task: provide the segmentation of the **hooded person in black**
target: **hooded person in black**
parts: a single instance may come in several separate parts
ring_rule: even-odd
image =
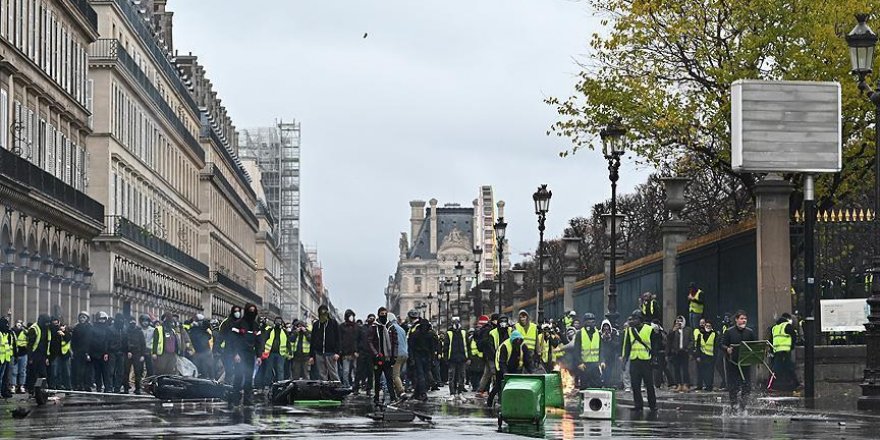
[[[90,391],[92,382],[92,370],[90,352],[90,347],[93,330],[89,314],[84,311],[79,313],[77,325],[72,330],[71,342],[72,358],[72,378],[74,390],[81,391]]]
[[[128,378],[133,368],[134,374],[135,394],[141,394],[141,379],[144,373],[145,357],[148,357],[146,341],[144,333],[133,318],[129,318],[128,325],[125,332],[127,345],[127,349],[123,379],[124,394],[128,394],[130,388],[130,384]]]
[[[38,322],[29,327],[27,336],[28,342],[28,347],[30,351],[28,360],[27,387],[29,391],[33,391],[33,386],[38,378],[46,378],[48,375],[48,358],[47,353],[48,335],[50,318],[46,313],[38,316]]]
[[[95,325],[92,328],[89,354],[92,362],[95,386],[95,392],[111,392],[112,384],[110,365],[110,358],[109,343],[111,330],[107,313],[102,311],[98,313]]]
[[[410,374],[414,383],[414,398],[423,401],[427,400],[427,394],[431,372],[432,357],[434,354],[434,342],[435,336],[429,321],[416,315],[411,317],[411,328],[408,338],[409,357],[413,368]]]
[[[239,405],[242,394],[244,395],[243,401],[244,405],[253,405],[253,379],[255,362],[258,367],[262,363],[258,355],[262,350],[263,341],[261,327],[257,321],[257,307],[253,304],[247,304],[244,309],[243,316],[232,324],[229,335],[226,341],[226,350],[231,349],[233,356],[232,383],[233,389],[230,394],[228,402],[230,406]]]
[[[338,381],[339,379],[337,364],[339,357],[340,336],[338,323],[329,315],[329,309],[327,305],[322,305],[318,307],[319,320],[313,325],[311,339],[311,351],[310,356],[317,367],[319,379],[324,380]]]
[[[234,322],[242,318],[242,309],[238,306],[232,306],[228,316],[220,323],[219,330],[215,336],[214,350],[220,355],[224,371],[223,377],[225,383],[229,384],[231,381],[233,366],[233,361],[234,353],[227,346],[227,339],[229,339]]]
[[[110,335],[108,343],[110,355],[110,367],[112,382],[112,393],[120,393],[123,387],[123,379],[127,384],[127,377],[123,377],[125,370],[125,364],[127,349],[127,343],[128,339],[126,334],[125,325],[127,321],[122,313],[117,313],[110,329]]]
[[[352,385],[352,375],[356,367],[358,355],[358,348],[360,341],[361,333],[360,328],[356,322],[355,317],[355,313],[349,309],[344,312],[344,322],[339,326],[340,338],[341,371],[342,375],[341,380],[344,386],[348,387]]]
[[[49,386],[56,389],[63,389],[67,390],[71,389],[70,370],[70,349],[71,335],[66,326],[62,324],[57,317],[52,317],[48,332],[49,338],[48,344],[49,362]]]

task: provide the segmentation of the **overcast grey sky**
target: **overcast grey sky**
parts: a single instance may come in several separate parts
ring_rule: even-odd
[[[354,308],[360,317],[384,304],[384,288],[397,263],[399,232],[409,230],[409,200],[417,199],[470,204],[483,184],[493,185],[496,198],[505,200],[510,245],[516,262],[537,244],[537,230],[531,195],[539,184],[547,182],[553,193],[546,235],[560,236],[569,218],[586,214],[591,206],[609,196],[606,165],[599,152],[585,151],[563,160],[558,155],[568,141],[544,134],[557,115],[542,101],[545,96],[571,96],[579,69],[574,60],[588,57],[588,38],[599,26],[585,2],[562,0],[246,0],[171,0],[168,7],[175,12],[174,41],[176,50],[197,54],[238,127],[270,125],[278,118],[302,122],[302,240],[317,247],[333,302],[339,309]],[[624,164],[620,186],[625,192],[643,179],[647,171]]]

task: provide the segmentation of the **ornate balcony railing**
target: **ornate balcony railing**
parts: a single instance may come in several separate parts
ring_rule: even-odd
[[[122,216],[115,215],[106,217],[105,227],[106,229],[104,235],[108,236],[124,238],[162,257],[168,258],[180,264],[198,274],[207,277],[209,274],[208,266],[187,253],[134,223]]]
[[[211,271],[211,281],[224,286],[237,293],[249,301],[258,306],[262,307],[262,298],[251,290],[228,277],[223,273],[216,271]]]

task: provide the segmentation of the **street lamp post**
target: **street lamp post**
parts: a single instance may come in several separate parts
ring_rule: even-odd
[[[433,294],[430,292],[428,292],[427,299],[428,315],[426,320],[431,321],[432,317],[432,307],[431,301],[433,298]]]
[[[502,288],[503,286],[502,269],[504,242],[506,233],[507,223],[505,222],[503,217],[499,217],[493,227],[495,232],[498,263],[498,280],[497,303],[497,312],[500,316],[502,309]]]
[[[445,291],[446,295],[446,320],[444,324],[448,327],[450,320],[450,315],[449,317],[450,309],[449,303],[450,299],[450,294],[453,285],[452,281],[447,279],[444,284]]]
[[[456,277],[457,299],[456,303],[457,307],[457,313],[460,314],[461,310],[461,294],[462,278],[464,267],[459,260],[454,267],[454,273]]]
[[[880,78],[876,90],[872,90],[865,80],[872,71],[874,51],[878,38],[866,23],[868,14],[856,14],[858,25],[845,37],[849,47],[852,65],[852,73],[858,75],[859,89],[864,92],[875,106],[875,176],[874,201],[875,207],[874,220],[874,254],[871,272],[871,295],[867,300],[870,310],[865,335],[867,359],[862,387],[862,395],[858,401],[858,409],[863,410],[880,410],[880,224],[876,215],[880,209]]]
[[[616,195],[617,183],[619,176],[620,159],[624,151],[624,136],[626,132],[625,128],[616,123],[611,123],[599,132],[603,147],[603,154],[608,162],[609,178],[611,185],[611,200],[610,204],[611,224],[610,251],[611,255],[609,280],[608,309],[607,317],[614,326],[619,316],[617,309],[616,274],[616,263],[617,257],[616,253],[617,227],[615,223],[617,216]]]
[[[549,203],[553,193],[547,189],[547,184],[542,184],[533,195],[533,199],[535,206],[535,212],[538,217],[539,245],[538,250],[538,278],[537,309],[537,323],[543,323],[543,296],[544,290],[543,279],[544,266],[543,268],[544,254],[544,236],[546,215],[549,210]]]

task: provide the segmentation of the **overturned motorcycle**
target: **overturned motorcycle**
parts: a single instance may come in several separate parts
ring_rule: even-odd
[[[337,381],[295,380],[286,380],[273,383],[270,389],[267,397],[269,402],[274,405],[289,405],[295,402],[312,401],[340,401],[352,392],[351,388],[344,386],[341,382]]]
[[[229,391],[231,391],[231,386],[212,380],[173,375],[160,375],[146,378],[144,382],[144,388],[146,392],[161,400],[218,399],[225,399]]]

